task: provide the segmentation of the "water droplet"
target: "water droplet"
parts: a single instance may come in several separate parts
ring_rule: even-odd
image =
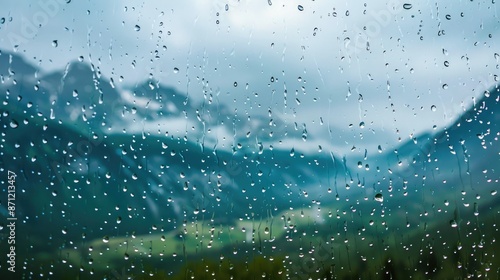
[[[435,105],[432,105],[431,107],[431,111],[435,112],[437,109]]]
[[[19,126],[18,122],[15,120],[11,120],[10,125],[10,127],[15,129],[16,128]]]
[[[179,68],[175,67],[174,67],[173,71],[174,73],[178,73],[179,72]]]
[[[448,14],[444,17],[448,20],[451,20],[451,16],[452,15]]]
[[[444,90],[448,89],[448,84],[443,84],[442,87]]]
[[[407,10],[410,10],[412,8],[412,4],[408,3],[404,3],[406,4],[403,4],[403,8]]]
[[[58,47],[58,40],[53,40],[52,43],[53,48],[54,47]]]
[[[298,9],[299,11],[303,11],[304,9],[302,5],[298,5]]]
[[[379,202],[383,202],[383,195],[381,193],[377,193],[374,198],[375,201]]]
[[[360,128],[364,128],[365,127],[365,123],[364,122],[360,122],[359,125]]]
[[[451,220],[450,223],[451,227],[455,228],[459,226],[458,225],[456,221],[455,220]]]
[[[449,67],[449,61],[444,61],[444,65],[445,67]]]
[[[347,38],[344,38],[344,47],[346,47],[346,49],[349,45],[351,41],[349,37],[345,37]]]
[[[109,236],[104,236],[102,240],[103,240],[104,243],[108,243],[109,241]]]
[[[140,31],[141,27],[139,25],[135,25],[134,30],[136,31]]]

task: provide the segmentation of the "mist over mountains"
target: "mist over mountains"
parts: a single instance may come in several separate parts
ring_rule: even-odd
[[[65,176],[79,177],[78,184],[90,185],[88,176],[103,185],[113,185],[121,196],[125,185],[141,185],[140,194],[154,193],[158,202],[151,202],[152,198],[144,199],[148,205],[168,204],[167,199],[183,201],[196,193],[204,200],[203,204],[214,206],[222,185],[239,193],[229,200],[238,199],[240,189],[256,190],[265,200],[272,194],[274,203],[287,200],[285,194],[289,192],[299,196],[314,184],[325,190],[334,186],[355,183],[360,187],[370,186],[383,177],[398,177],[408,181],[417,178],[442,178],[449,183],[459,180],[464,188],[466,176],[469,185],[481,182],[491,174],[482,173],[490,164],[498,165],[498,117],[494,114],[498,109],[499,89],[495,88],[490,91],[449,128],[414,137],[394,150],[385,150],[378,156],[362,159],[346,155],[335,155],[327,150],[312,154],[303,153],[299,146],[292,151],[280,150],[278,143],[288,138],[303,139],[307,145],[307,131],[288,125],[270,112],[268,118],[261,116],[244,117],[217,102],[215,97],[207,94],[206,102],[197,105],[186,95],[152,80],[121,91],[114,86],[116,82],[103,77],[97,67],[80,62],[69,63],[64,71],[44,74],[16,54],[4,52],[0,56],[0,72],[4,97],[2,123],[9,132],[4,134],[5,159],[11,156],[17,160],[10,163],[16,168],[22,169],[27,176],[37,170],[40,177],[37,181],[56,190],[69,183]],[[157,124],[152,130],[147,124]],[[37,135],[37,139],[30,139],[29,135]],[[172,207],[179,213],[180,207]],[[222,212],[230,213],[234,208]]]
[[[19,205],[19,215],[28,217],[33,225],[40,226],[53,219],[70,220],[64,227],[68,232],[85,230],[88,235],[102,236],[105,231],[118,229],[122,231],[149,231],[152,225],[162,223],[166,231],[176,228],[179,222],[196,212],[223,222],[248,215],[249,207],[256,217],[264,217],[270,213],[311,203],[311,186],[319,186],[322,191],[313,198],[319,200],[327,194],[328,185],[350,180],[349,170],[339,157],[325,152],[312,155],[302,153],[299,147],[294,151],[276,149],[264,142],[269,139],[278,142],[285,137],[305,138],[304,133],[293,128],[278,128],[280,121],[276,116],[269,125],[264,118],[255,117],[250,122],[240,115],[229,111],[221,104],[192,105],[188,96],[150,81],[130,89],[128,93],[121,93],[93,67],[77,62],[68,64],[64,71],[43,75],[17,55],[3,52],[1,58],[4,100],[1,121],[4,128],[2,161],[9,170],[19,170],[24,204]],[[233,133],[224,145],[218,142],[221,135],[211,136],[209,126],[220,126]],[[136,123],[158,122],[157,131],[128,129]],[[110,215],[109,219],[94,219],[93,215]],[[336,180],[328,178],[327,174],[336,174]]]
[[[480,196],[492,197],[473,209],[487,209],[499,201],[494,194],[498,182],[498,168],[500,164],[499,129],[500,91],[497,87],[490,90],[449,127],[415,136],[394,149],[380,149],[380,153],[360,158],[356,155],[340,154],[318,147],[313,153],[307,145],[314,135],[309,135],[305,126],[289,123],[270,110],[263,116],[231,111],[207,90],[203,102],[195,102],[186,94],[153,80],[129,87],[119,87],[100,73],[98,67],[80,62],[72,62],[62,71],[45,74],[16,54],[1,51],[0,59],[0,90],[2,97],[0,116],[2,131],[0,159],[3,171],[10,170],[17,173],[17,214],[22,220],[23,238],[30,241],[31,247],[19,253],[28,254],[31,250],[44,252],[68,246],[75,240],[88,240],[163,232],[176,232],[194,221],[216,225],[234,225],[236,221],[265,220],[284,212],[299,209],[337,209],[337,217],[343,212],[364,213],[388,209],[396,216],[399,208],[406,210],[406,220],[412,220],[411,211],[453,199],[452,194],[460,190],[465,205]],[[304,143],[291,149],[281,148],[280,144],[291,139]],[[5,198],[1,198],[1,213],[6,216]],[[414,192],[421,194],[417,196],[407,197]]]

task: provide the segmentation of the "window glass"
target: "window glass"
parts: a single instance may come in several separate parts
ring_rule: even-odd
[[[495,0],[461,1],[283,1],[216,0],[210,1],[94,1],[44,0],[7,2],[0,11],[0,216],[0,274],[2,279],[204,279],[446,279],[478,278],[493,279],[500,277],[498,249],[500,145],[498,80],[500,52],[498,6]]]

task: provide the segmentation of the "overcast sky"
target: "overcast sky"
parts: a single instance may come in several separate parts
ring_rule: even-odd
[[[490,1],[379,1],[365,4],[353,1],[246,1],[86,1],[8,1],[0,12],[0,48],[22,54],[45,71],[63,70],[67,63],[83,56],[85,61],[99,66],[103,75],[124,86],[148,79],[151,75],[162,83],[186,92],[195,100],[202,100],[204,89],[241,114],[267,114],[268,109],[293,123],[306,124],[313,146],[318,147],[314,141],[327,142],[331,135],[327,128],[329,124],[335,134],[343,135],[344,142],[332,146],[369,145],[374,148],[376,143],[386,146],[397,143],[398,138],[407,139],[410,135],[432,130],[434,124],[439,129],[450,123],[489,86],[493,85],[498,70],[500,48],[498,6]]]

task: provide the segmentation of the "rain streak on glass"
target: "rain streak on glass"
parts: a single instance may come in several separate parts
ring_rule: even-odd
[[[499,91],[498,10],[495,1],[334,1],[196,1],[152,1],[147,2],[63,1],[4,1],[0,14],[0,150],[2,194],[0,212],[6,222],[0,223],[0,250],[7,258],[0,268],[0,279],[143,279],[499,279],[498,236],[500,161]]]

